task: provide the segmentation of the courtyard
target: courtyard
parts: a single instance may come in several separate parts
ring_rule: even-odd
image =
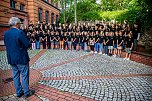
[[[116,58],[108,56],[81,51],[59,50],[29,50],[29,55],[31,59],[30,64],[31,71],[30,72],[30,88],[36,90],[36,94],[28,98],[23,97],[19,98],[16,97],[13,84],[13,81],[4,82],[4,80],[11,77],[11,67],[7,64],[6,53],[5,51],[0,52],[0,60],[1,64],[0,69],[0,76],[1,80],[0,87],[1,87],[0,94],[0,101],[152,101],[152,67],[144,64],[138,63],[134,61],[130,60],[125,60],[122,58]]]

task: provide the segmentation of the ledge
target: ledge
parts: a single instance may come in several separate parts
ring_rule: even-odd
[[[152,54],[148,54],[143,52],[137,52],[134,51],[131,53],[141,55],[143,56],[150,57],[152,58]]]
[[[18,11],[24,13],[29,13],[27,11],[23,11],[15,8],[9,8],[12,10]]]
[[[7,24],[0,24],[0,27],[9,27],[9,25]]]

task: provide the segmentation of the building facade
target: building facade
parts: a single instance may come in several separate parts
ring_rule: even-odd
[[[9,28],[8,23],[10,17],[16,17],[20,18],[20,19],[25,26],[29,26],[28,25],[31,21],[34,24],[38,22],[42,22],[44,21],[48,23],[57,23],[59,21],[60,11],[59,6],[60,8],[60,2],[56,3],[52,2],[55,0],[1,0],[0,3],[0,40],[3,40],[4,35],[4,31],[5,31]]]
[[[59,20],[60,13],[60,9],[59,8],[60,4],[59,2],[57,3],[52,2],[55,0],[28,0],[28,11],[29,21],[35,23],[39,22],[37,21],[41,22],[45,21],[47,23],[57,23]]]

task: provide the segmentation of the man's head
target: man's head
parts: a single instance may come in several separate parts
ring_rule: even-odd
[[[12,27],[16,27],[19,28],[20,27],[20,23],[21,23],[20,19],[16,17],[11,17],[8,24],[9,25]]]

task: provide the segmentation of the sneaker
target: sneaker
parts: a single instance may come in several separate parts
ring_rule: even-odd
[[[116,57],[114,54],[113,57]]]
[[[92,50],[91,53],[94,53]]]
[[[128,57],[126,60],[130,60]]]
[[[93,53],[97,53],[97,51],[96,51]]]
[[[16,96],[19,97],[19,98],[23,96],[24,94],[23,90],[19,95]]]
[[[127,60],[127,58],[122,58],[125,60]]]
[[[25,95],[25,97],[29,97],[32,96],[35,92],[35,90],[32,90],[28,93],[30,94]]]
[[[102,54],[102,52],[99,52],[99,54]]]

